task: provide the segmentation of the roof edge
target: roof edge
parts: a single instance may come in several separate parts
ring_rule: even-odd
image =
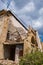
[[[6,12],[8,16],[8,13],[12,14],[12,17],[13,15],[15,19],[27,30],[28,30],[26,26],[20,21],[20,17],[18,20],[17,16],[16,16],[9,10],[4,10],[4,9],[0,11],[0,16],[4,14],[5,13],[6,15]]]

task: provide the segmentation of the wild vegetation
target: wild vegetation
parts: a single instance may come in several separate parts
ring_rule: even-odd
[[[43,53],[38,51],[34,53],[27,54],[23,57],[21,57],[20,64],[21,65],[43,65]]]

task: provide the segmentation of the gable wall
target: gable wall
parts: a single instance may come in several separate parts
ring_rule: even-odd
[[[27,32],[27,30],[15,19],[12,15],[8,16],[4,15],[2,17],[1,15],[0,21],[3,23],[0,23],[0,31],[1,29],[0,34],[0,39],[1,37],[0,42],[0,43],[4,43],[2,42],[6,41],[6,39],[8,28],[10,26],[8,26],[11,21],[11,24],[16,27],[21,28],[23,29],[26,34]],[[24,38],[26,37],[22,35],[23,40]],[[23,32],[23,31],[22,30],[22,32]]]
[[[12,23],[15,27],[19,27],[23,28],[26,33],[27,31],[16,19],[12,16],[10,16],[10,21],[11,19]]]

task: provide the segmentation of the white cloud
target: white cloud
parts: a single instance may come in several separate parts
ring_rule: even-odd
[[[43,9],[42,7],[39,11],[39,15],[40,15],[38,19],[34,20],[32,20],[32,27],[38,30],[39,28],[39,30],[43,28]]]
[[[33,12],[35,9],[35,4],[33,2],[29,2],[29,3],[25,5],[22,9],[19,10],[18,14],[23,14],[29,12]]]
[[[43,26],[43,18],[41,17],[40,16],[37,20],[33,20],[32,23],[33,28],[38,29],[42,28]]]
[[[33,13],[31,12],[35,11],[36,7],[35,9],[35,5],[34,2],[29,2],[29,3],[25,5],[22,9],[18,10],[17,15],[18,13],[18,15],[24,22],[27,26],[32,25],[31,18],[30,16],[26,16],[27,11],[29,13]]]
[[[39,11],[39,14],[42,15],[43,15],[43,9],[42,7]]]

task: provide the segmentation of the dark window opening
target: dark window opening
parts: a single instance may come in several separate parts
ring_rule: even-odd
[[[7,34],[7,38],[9,41],[9,37],[10,35],[9,34],[9,30]]]
[[[32,36],[31,40],[33,48],[34,46],[38,46],[36,41],[34,37]]]
[[[33,36],[32,35],[31,41],[34,45],[35,44],[35,40]]]

